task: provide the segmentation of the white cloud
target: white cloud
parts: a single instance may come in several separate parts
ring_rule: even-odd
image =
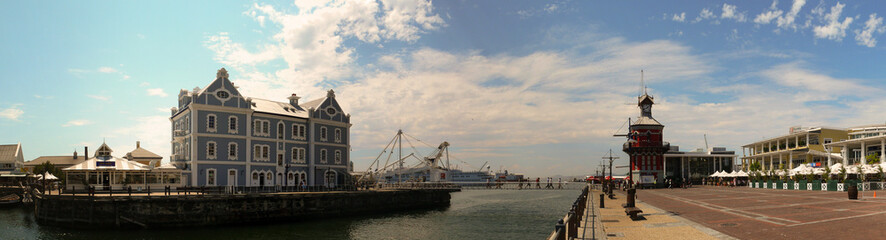
[[[738,22],[745,22],[747,21],[746,14],[745,12],[737,12],[737,8],[735,5],[731,5],[724,3],[722,9],[722,11],[721,18],[726,19],[732,19]]]
[[[768,11],[766,11],[760,14],[755,17],[754,22],[758,24],[769,24],[772,20],[776,19],[782,15],[783,11],[777,8],[777,5],[778,1],[774,0],[771,5]]]
[[[679,14],[674,14],[672,18],[673,21],[680,22],[685,22],[685,18],[686,16],[685,12],[683,12],[678,15]]]
[[[351,39],[367,43],[377,43],[393,40],[411,42],[417,41],[422,33],[444,27],[445,23],[438,14],[433,13],[434,9],[429,1],[342,1],[315,3],[309,2],[295,2],[300,12],[292,14],[277,10],[272,5],[254,4],[246,15],[252,16],[256,21],[268,21],[280,27],[279,32],[274,35],[272,44],[261,45],[257,51],[251,51],[241,44],[233,41],[230,35],[226,33],[210,36],[205,45],[215,53],[215,60],[233,69],[232,76],[238,76],[236,81],[246,95],[273,99],[287,96],[297,90],[299,95],[309,97],[313,94],[322,94],[321,81],[325,85],[336,85],[338,80],[354,76],[356,67],[354,66],[355,50],[351,47],[344,45],[345,40]],[[273,72],[258,71],[256,65],[281,58],[288,65]]]
[[[712,11],[707,8],[703,8],[700,13],[693,22],[696,23],[706,19],[710,19],[715,17],[715,16]]]
[[[840,21],[840,16],[845,5],[838,2],[836,5],[831,8],[829,13],[821,17],[825,25],[816,26],[813,28],[814,34],[816,38],[826,38],[832,40],[841,41],[846,34],[846,30],[853,21],[853,17],[847,17],[842,21]]]
[[[130,120],[130,124],[126,127],[118,128],[102,133],[102,136],[107,138],[108,145],[113,149],[119,149],[119,151],[125,153],[135,148],[135,141],[141,141],[141,147],[164,157],[164,162],[168,162],[171,151],[169,142],[171,138],[170,131],[171,127],[168,119],[168,115],[157,115],[155,116],[138,117]]]
[[[859,45],[870,47],[875,47],[878,41],[873,37],[874,33],[882,34],[886,30],[886,26],[883,25],[883,17],[877,17],[877,13],[873,13],[869,15],[869,19],[865,23],[865,28],[861,31],[855,30],[856,37],[855,38]]]
[[[97,69],[98,72],[105,73],[113,73],[118,72],[117,70],[111,67],[101,67]]]
[[[140,39],[145,39],[146,37],[146,36],[140,33],[136,34],[136,36]]]
[[[842,79],[836,78],[804,68],[802,63],[794,62],[775,66],[761,73],[762,76],[780,85],[799,90],[798,97],[794,100],[803,101],[813,101],[832,100],[842,96],[873,96],[883,91],[868,87],[861,83],[861,80],[853,79]]]
[[[145,87],[150,85],[150,83],[146,82],[142,82],[138,85],[141,87]]]
[[[86,95],[89,97],[98,100],[102,101],[106,101],[110,100],[111,97],[109,96],[90,95]]]
[[[20,109],[19,110],[20,104],[15,104],[17,105],[12,105],[11,107],[4,109],[0,112],[0,118],[5,118],[11,120],[17,120],[23,115],[24,111]]]
[[[153,88],[151,89],[147,89],[147,95],[149,96],[153,96],[166,97],[168,96],[167,92],[166,94],[162,88]]]
[[[71,120],[61,126],[63,127],[78,126],[82,126],[87,125],[92,123],[91,121],[87,120],[79,119],[81,120]]]
[[[556,4],[547,4],[544,10],[549,13],[553,13],[554,12],[558,9],[558,5]]]
[[[778,17],[776,22],[778,27],[781,28],[786,29],[790,28],[796,30],[797,26],[795,22],[796,17],[806,2],[805,0],[794,0],[790,11],[783,15]]]
[[[40,99],[54,99],[54,96],[48,96],[38,95],[34,95],[35,98]]]
[[[360,81],[339,87],[337,97],[344,108],[353,115],[352,121],[362,123],[352,128],[356,146],[374,148],[398,128],[433,139],[450,139],[464,146],[481,147],[498,147],[570,142],[593,138],[607,138],[613,129],[595,128],[590,129],[583,126],[607,126],[622,121],[619,116],[630,116],[633,109],[624,107],[624,101],[629,101],[636,94],[640,68],[656,73],[654,79],[659,82],[681,81],[707,73],[711,69],[704,60],[690,54],[687,47],[668,41],[657,41],[630,43],[620,39],[609,39],[600,44],[592,57],[553,52],[538,52],[524,56],[483,56],[476,53],[455,54],[432,49],[422,49],[405,56],[389,56],[386,61],[403,63],[403,68],[389,71],[376,71]],[[580,100],[574,99],[576,92],[582,92],[584,97]],[[581,119],[573,122],[564,123],[561,119]],[[615,81],[611,79],[632,79]]]

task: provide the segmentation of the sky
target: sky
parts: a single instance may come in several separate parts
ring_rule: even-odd
[[[441,142],[448,140],[453,164],[465,169],[478,168],[487,162],[492,169],[523,173],[528,176],[587,175],[596,171],[602,158],[611,149],[620,158],[614,165],[628,164],[619,146],[626,140],[612,135],[625,132],[624,122],[639,115],[636,100],[641,88],[641,69],[646,91],[655,97],[653,116],[665,126],[664,139],[684,151],[705,147],[705,135],[710,146],[722,146],[741,154],[741,145],[784,134],[793,126],[848,127],[885,122],[886,114],[878,106],[886,105],[886,75],[883,71],[886,4],[876,1],[427,1],[161,1],[141,2],[119,1],[15,1],[0,10],[0,70],[4,75],[0,80],[0,144],[22,143],[25,160],[51,155],[65,155],[106,142],[119,157],[135,148],[135,142],[169,160],[171,143],[170,108],[176,106],[178,91],[208,85],[223,66],[243,95],[286,102],[292,92],[308,100],[323,97],[327,89],[335,89],[337,100],[351,117],[351,158],[357,171],[365,170],[399,129],[422,141],[413,143],[422,155]]]

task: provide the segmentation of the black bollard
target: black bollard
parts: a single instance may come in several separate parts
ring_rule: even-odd
[[[128,192],[128,194],[131,198],[132,190],[131,186],[130,185],[127,190]]]
[[[606,195],[602,193],[599,195],[600,201],[600,208],[605,208],[605,200],[604,195]]]

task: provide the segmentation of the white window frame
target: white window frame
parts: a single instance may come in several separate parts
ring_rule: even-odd
[[[206,147],[206,155],[207,159],[217,159],[218,145],[215,141],[208,141]]]
[[[261,145],[255,144],[253,147],[253,160],[259,160],[261,157]]]
[[[300,125],[299,128],[299,135],[300,139],[305,140],[307,135],[307,130],[305,125]]]
[[[306,149],[304,148],[299,148],[298,151],[299,149],[298,161],[301,163],[306,163]]]
[[[206,124],[207,128],[207,132],[209,132],[213,133],[217,132],[218,120],[216,114],[208,114],[207,116],[207,120]]]
[[[305,125],[296,123],[291,125],[292,129],[292,134],[291,139],[298,140],[305,140],[306,134],[306,130]]]
[[[238,148],[238,144],[235,142],[231,142],[228,146],[228,159],[231,160],[237,160],[238,158],[238,153],[239,149]],[[233,155],[231,154],[233,151]]]
[[[269,148],[270,150],[269,145],[263,145],[262,148],[262,159],[265,161],[270,161],[269,155],[270,156]]]
[[[256,161],[270,161],[269,154],[269,145],[259,144],[254,144],[253,147],[253,160]],[[258,151],[256,151],[256,148],[258,148]]]
[[[323,163],[327,163],[327,150],[325,149],[321,149],[320,152],[320,162]]]
[[[334,161],[335,164],[341,164],[342,162],[342,152],[339,150],[335,150]]]
[[[255,136],[259,136],[270,137],[270,120],[265,120],[257,119],[253,121],[253,125],[255,125],[253,128],[253,135]]]
[[[822,145],[832,143],[833,141],[833,139],[831,138],[824,138],[823,141]],[[808,143],[807,144],[808,146]]]
[[[341,143],[341,140],[342,130],[338,128],[336,128],[334,132],[335,132],[334,139],[335,142],[337,143]]]
[[[276,138],[281,140],[284,139],[285,139],[285,125],[281,120],[277,125],[278,128],[276,132],[277,134]]]
[[[320,140],[323,141],[327,141],[328,134],[327,133],[327,128],[325,126],[321,126],[320,131]]]
[[[289,162],[298,162],[298,153],[299,149],[295,147],[291,149],[293,150],[289,152],[293,153],[292,154],[292,158],[291,156]]]
[[[268,120],[263,120],[262,123],[262,132],[263,136],[268,137],[270,137],[270,121]]]
[[[208,168],[205,173],[206,175],[206,185],[209,186],[217,186],[217,170],[214,168]],[[210,178],[210,170],[212,173],[212,178]],[[211,185],[210,183],[210,179],[212,180]]]
[[[228,133],[231,134],[237,134],[239,129],[238,125],[239,123],[238,117],[236,116],[231,116],[229,117],[228,128]]]

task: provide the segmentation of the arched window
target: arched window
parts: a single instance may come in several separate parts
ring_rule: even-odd
[[[207,143],[207,152],[206,152],[208,160],[209,159],[216,159],[216,143],[212,141],[208,142]]]
[[[323,163],[327,163],[327,150],[325,149],[321,149],[320,152],[320,162]]]
[[[342,154],[340,150],[336,150],[335,153],[334,158],[334,162],[337,164],[341,164],[342,160]]]
[[[237,122],[238,118],[236,116],[232,116],[230,117],[229,118],[229,133],[237,133],[238,128],[238,124]]]
[[[212,132],[216,132],[216,115],[212,114],[209,114],[207,117],[207,131]]]
[[[334,139],[334,140],[336,143],[340,143],[341,141],[341,136],[342,132],[341,129],[336,128],[334,132],[335,132]]]
[[[283,139],[284,137],[284,124],[282,123],[278,123],[277,135],[277,139]]]
[[[332,170],[327,170],[324,176],[325,184],[326,187],[335,187],[336,185],[336,172]]]

